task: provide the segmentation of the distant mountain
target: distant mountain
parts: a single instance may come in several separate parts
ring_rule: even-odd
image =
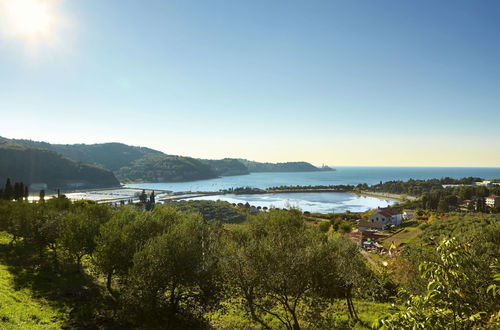
[[[247,167],[250,172],[308,172],[329,170],[333,170],[332,168],[326,167],[319,168],[307,162],[295,162],[273,163],[263,163],[242,159],[238,160],[243,163]]]
[[[32,148],[44,149],[58,153],[63,156],[78,162],[87,163],[113,171],[116,177],[122,182],[171,182],[188,181],[214,178],[219,176],[242,175],[254,172],[304,172],[328,170],[333,170],[327,167],[319,168],[307,162],[263,163],[241,159],[235,159],[227,158],[218,160],[198,159],[187,157],[168,155],[164,153],[150,148],[131,146],[121,143],[83,144],[56,144],[20,139],[8,139],[0,137],[0,142],[17,144]]]
[[[48,189],[91,188],[118,186],[119,182],[111,171],[100,168],[95,166],[74,161],[52,151],[13,144],[0,141],[0,182],[4,182],[8,177],[14,182],[19,181],[29,185],[36,183],[41,183],[46,184]]]

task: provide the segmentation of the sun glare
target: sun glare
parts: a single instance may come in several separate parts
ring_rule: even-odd
[[[14,36],[32,41],[48,40],[52,38],[56,21],[56,15],[53,0],[0,0],[0,17],[4,24],[2,27],[8,35]]]

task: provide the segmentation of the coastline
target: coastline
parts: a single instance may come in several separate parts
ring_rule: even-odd
[[[376,197],[391,200],[398,201],[402,201],[407,200],[414,201],[418,199],[419,198],[414,196],[403,194],[396,194],[379,192],[361,191],[352,191],[352,193],[362,196]]]

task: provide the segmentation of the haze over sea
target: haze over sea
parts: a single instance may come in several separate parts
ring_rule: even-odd
[[[417,179],[425,179],[449,177],[454,178],[471,177],[480,177],[485,179],[500,178],[500,168],[431,167],[337,167],[335,171],[312,172],[274,173],[254,173],[247,175],[222,177],[215,179],[175,183],[150,183],[130,184],[126,187],[162,190],[170,190],[176,192],[200,191],[212,192],[224,189],[241,187],[266,188],[284,185],[288,186],[329,185],[356,185],[360,183],[375,184],[381,181]],[[375,197],[360,196],[350,193],[337,193],[325,192],[323,193],[290,193],[247,195],[235,195],[231,194],[199,197],[193,199],[204,200],[223,200],[233,203],[249,203],[255,206],[277,207],[282,208],[291,206],[298,207],[305,211],[325,213],[350,211],[355,212],[362,212],[378,206],[383,207],[395,202]]]

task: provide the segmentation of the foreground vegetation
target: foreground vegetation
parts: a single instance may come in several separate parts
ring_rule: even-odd
[[[33,297],[32,291],[28,288],[17,285],[16,277],[12,268],[4,264],[8,249],[9,235],[0,232],[0,256],[1,260],[0,267],[0,324],[2,329],[37,329],[41,328],[50,329],[59,329],[63,325],[62,320],[65,314],[51,305],[50,302],[43,298],[37,299]]]
[[[228,205],[212,207],[209,202],[198,204],[182,203],[155,207],[152,211],[145,211],[142,205],[129,206],[114,210],[107,206],[84,202],[73,202],[61,197],[38,203],[18,201],[0,201],[0,262],[1,282],[0,328],[86,328],[109,329],[148,328],[183,329],[258,329],[439,328],[495,328],[498,324],[499,297],[493,275],[498,273],[500,216],[475,214],[439,219],[419,225],[417,233],[389,262],[386,271],[370,267],[356,245],[347,240],[351,214],[338,215],[314,225],[304,220],[310,216],[296,210],[272,210],[250,217],[241,224],[222,224],[226,215],[239,223],[242,213],[227,211]]]

